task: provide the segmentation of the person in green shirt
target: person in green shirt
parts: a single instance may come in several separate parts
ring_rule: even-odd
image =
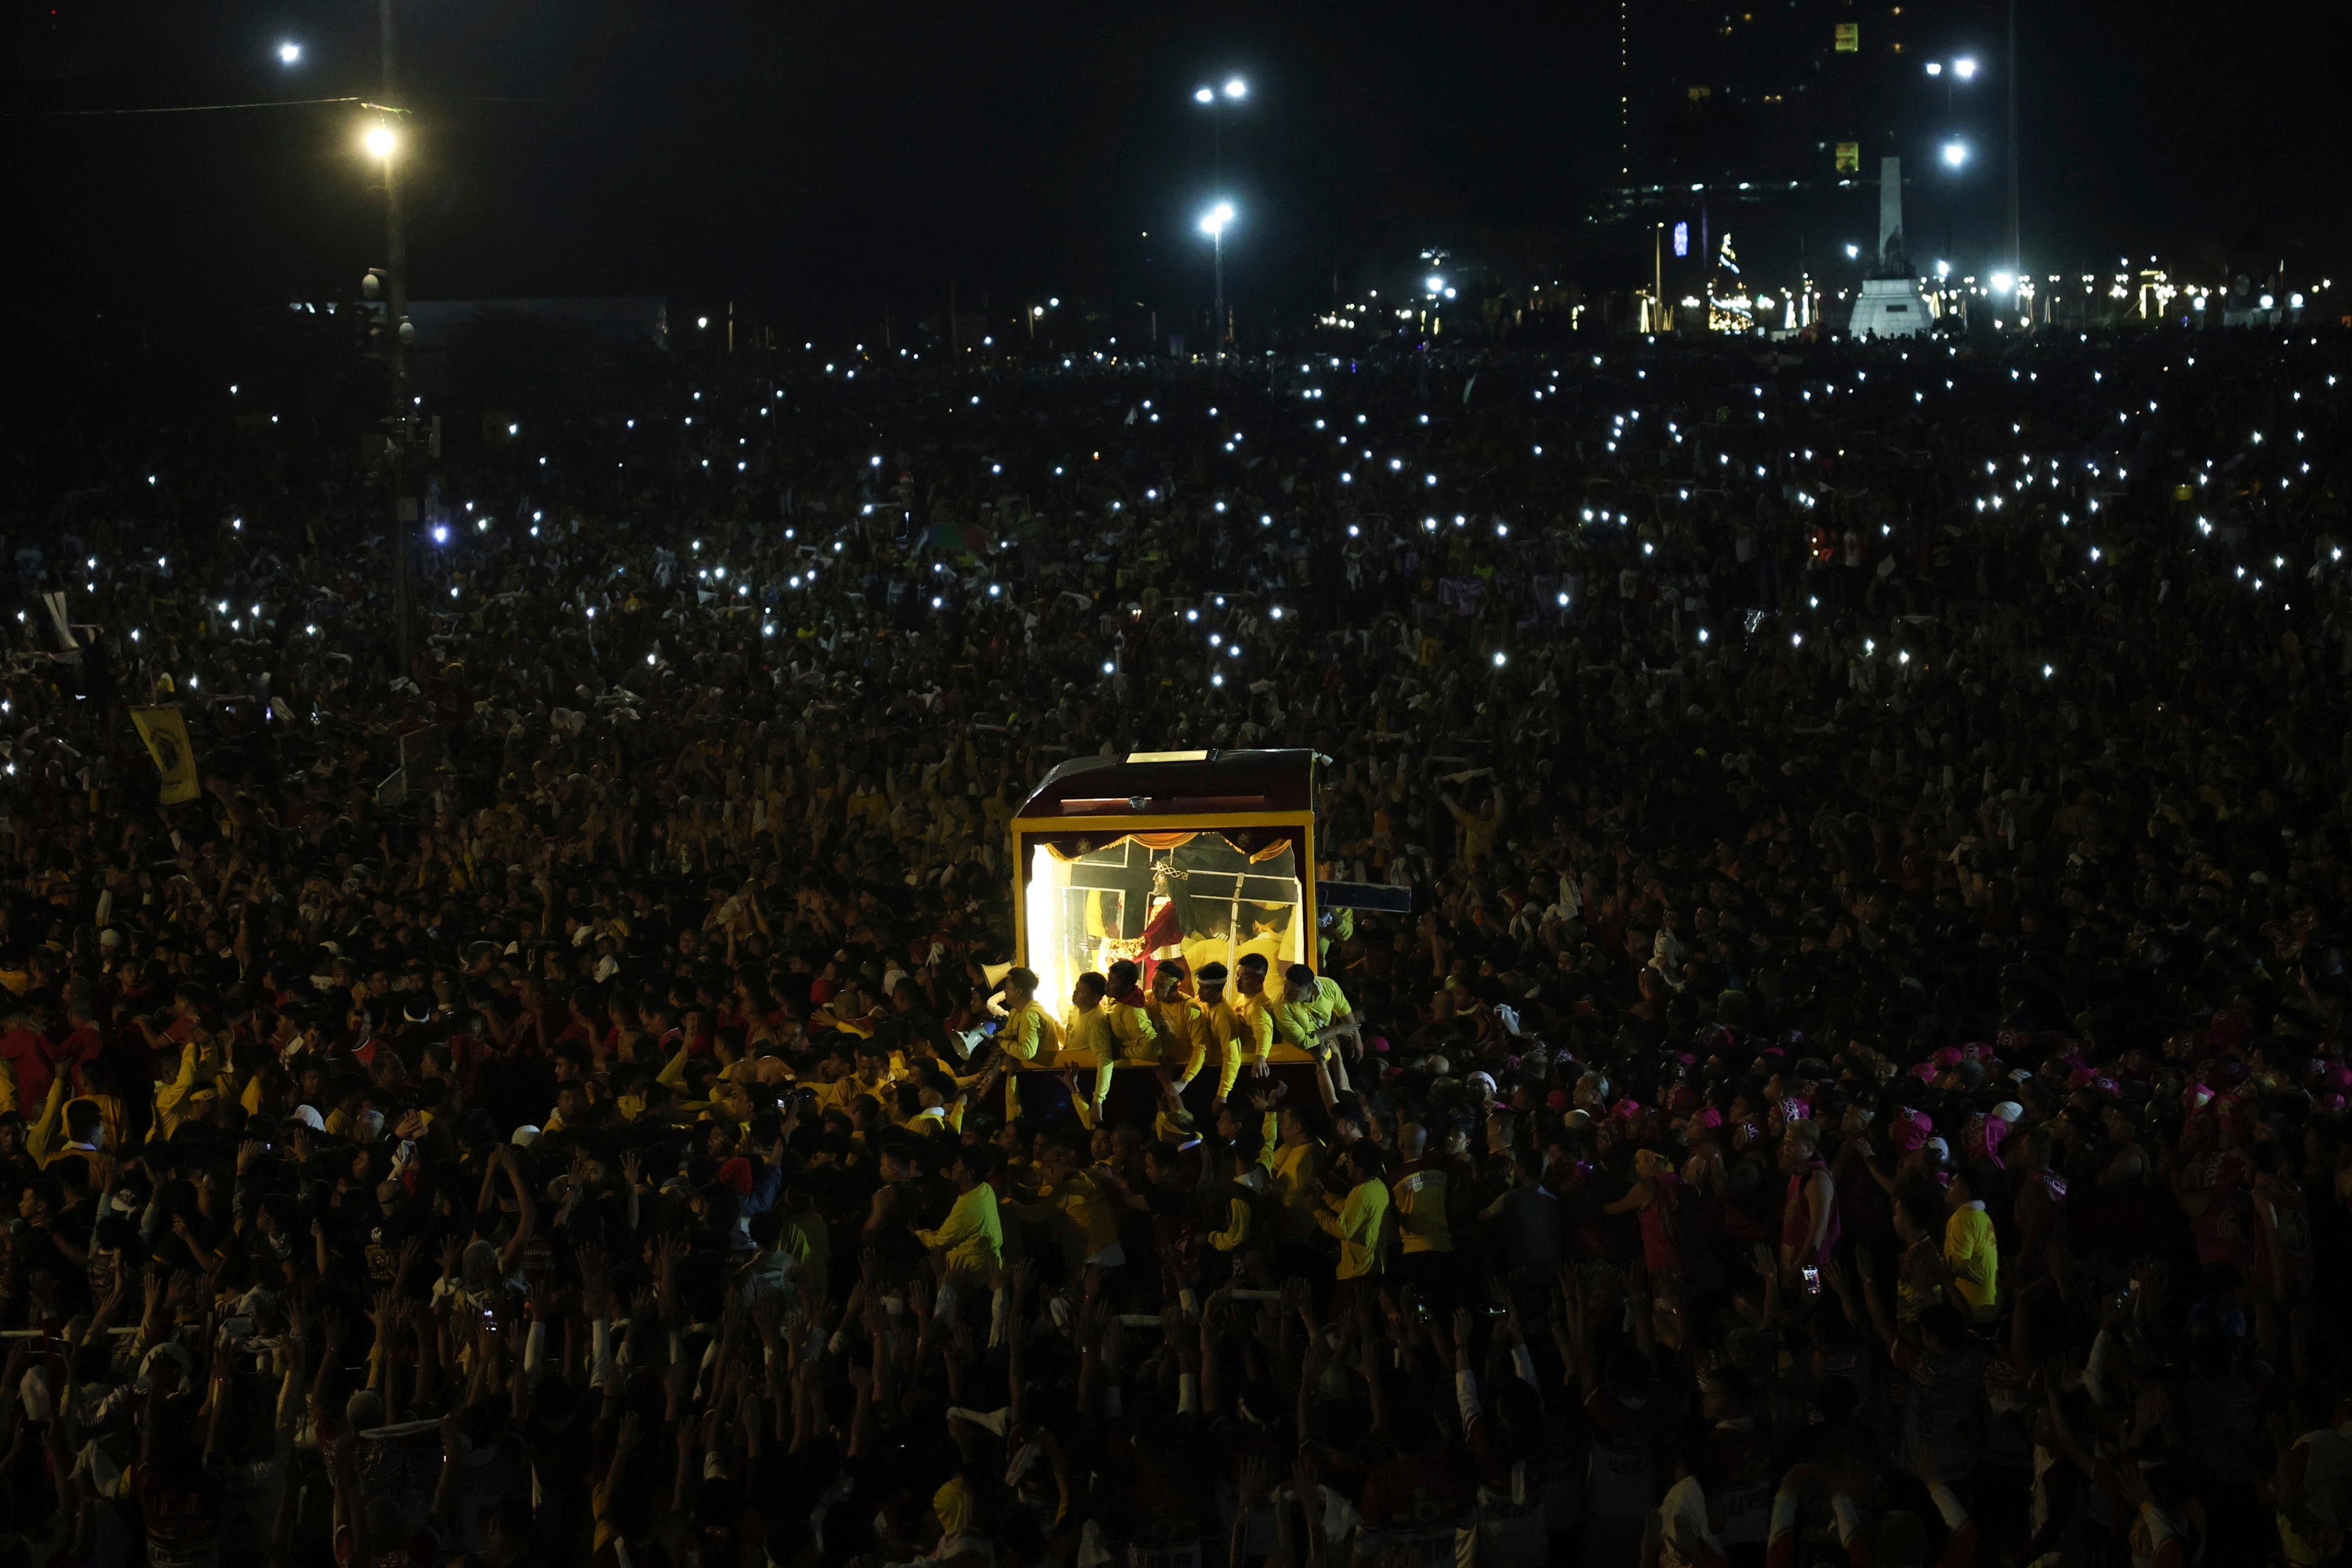
[[[1337,983],[1327,976],[1318,976],[1307,964],[1292,964],[1286,972],[1281,995],[1269,1006],[1277,1039],[1327,1060],[1339,1039],[1357,1036],[1358,1025],[1346,996]]]

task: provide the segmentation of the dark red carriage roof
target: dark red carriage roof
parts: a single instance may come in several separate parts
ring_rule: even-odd
[[[1032,826],[1073,817],[1122,816],[1154,817],[1174,815],[1297,815],[1311,812],[1314,752],[1307,749],[1133,752],[1123,756],[1074,758],[1056,766],[1018,808],[1013,821]]]

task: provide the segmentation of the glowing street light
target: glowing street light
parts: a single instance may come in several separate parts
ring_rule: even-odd
[[[1198,87],[1193,93],[1194,102],[1209,109],[1213,133],[1213,185],[1222,186],[1222,115],[1218,111],[1225,102],[1237,102],[1246,98],[1249,89],[1243,78],[1235,77],[1228,79],[1223,85],[1222,99],[1217,89],[1206,84]]]
[[[381,161],[389,161],[398,148],[397,134],[389,124],[383,121],[373,122],[362,133],[362,143],[368,154]]]
[[[1215,307],[1216,314],[1216,341],[1221,353],[1227,335],[1227,321],[1222,268],[1222,235],[1237,216],[1231,202],[1219,201],[1200,219],[1200,229],[1213,239],[1214,249]]]
[[[289,40],[281,43],[278,47],[277,54],[283,66],[291,67],[299,63],[302,57],[303,51],[301,44]]]
[[[1942,79],[1947,90],[1947,109],[1949,113],[1956,105],[1957,84],[1971,82],[1977,73],[1978,64],[1972,58],[1962,58],[1949,62],[1938,61],[1926,61],[1926,74],[1931,79]]]
[[[1948,166],[1956,169],[1963,165],[1968,159],[1969,150],[1964,142],[1956,140],[1945,143],[1941,150],[1942,159]]]

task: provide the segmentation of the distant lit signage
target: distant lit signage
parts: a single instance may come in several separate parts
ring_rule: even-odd
[[[1859,51],[1858,32],[1858,23],[1842,23],[1834,25],[1834,52],[1846,53],[1855,53]]]
[[[1859,173],[1859,144],[1854,142],[1840,142],[1835,144],[1835,171],[1839,173]]]
[[[1679,258],[1685,257],[1689,254],[1689,236],[1687,221],[1679,221],[1675,224],[1673,233],[1673,253]]]

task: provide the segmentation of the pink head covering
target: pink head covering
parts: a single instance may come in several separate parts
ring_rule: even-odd
[[[1906,1153],[1916,1151],[1924,1145],[1932,1124],[1924,1114],[1915,1111],[1897,1112],[1889,1124],[1889,1138],[1897,1150]]]
[[[2010,1123],[1998,1117],[1988,1116],[1981,1121],[1979,1131],[1987,1157],[1998,1157],[2000,1148],[2009,1131]]]

